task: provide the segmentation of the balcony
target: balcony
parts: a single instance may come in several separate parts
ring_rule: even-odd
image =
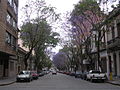
[[[107,42],[107,49],[112,50],[119,50],[120,48],[120,37],[117,37]]]

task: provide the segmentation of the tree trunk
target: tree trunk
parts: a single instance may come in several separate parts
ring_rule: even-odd
[[[32,47],[29,52],[25,55],[24,59],[25,69],[25,70],[29,69],[27,68],[28,66],[28,62],[27,62],[32,52],[33,48],[34,47]]]

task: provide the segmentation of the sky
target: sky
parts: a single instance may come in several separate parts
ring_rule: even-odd
[[[79,0],[46,0],[47,3],[52,5],[52,6],[56,7],[59,12],[63,13],[67,11],[69,11],[73,9],[73,5],[77,3]]]
[[[116,6],[119,2],[120,0],[108,0],[108,3],[104,5],[102,4],[101,3],[101,8],[109,8],[107,9],[109,10],[105,9],[106,13],[110,12],[111,11],[112,11],[111,5],[112,5]]]

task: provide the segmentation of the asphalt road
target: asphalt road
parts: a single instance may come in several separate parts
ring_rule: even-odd
[[[1,85],[0,90],[120,90],[120,86],[117,86],[106,83],[92,83],[88,81],[82,80],[77,78],[77,79],[73,77],[61,74],[54,75],[50,74],[48,75],[44,75],[46,76],[41,77],[37,80],[35,80],[29,83],[30,82],[24,82],[16,83],[6,86],[2,86]]]

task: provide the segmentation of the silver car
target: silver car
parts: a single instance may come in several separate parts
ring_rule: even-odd
[[[28,81],[28,82],[32,81],[32,77],[31,72],[32,71],[24,70],[22,71],[17,75],[16,80],[17,82],[22,81]]]

